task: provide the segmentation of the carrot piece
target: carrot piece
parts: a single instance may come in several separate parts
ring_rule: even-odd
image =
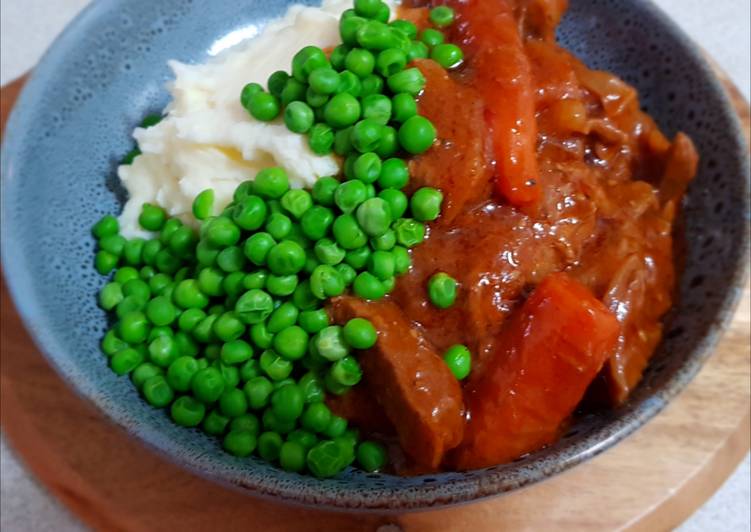
[[[506,326],[492,355],[474,370],[465,392],[468,423],[463,442],[454,455],[458,469],[480,468],[507,462],[552,442],[558,437],[562,423],[569,417],[614,348],[619,334],[619,326],[615,316],[585,287],[564,273],[554,273],[545,278]]]
[[[510,204],[519,208],[536,204],[542,195],[536,156],[537,129],[531,67],[525,51],[511,2],[507,0],[455,0],[449,3],[456,9],[458,21],[455,25],[475,77],[474,84],[479,90],[486,104],[486,120],[493,132],[493,148],[496,157],[497,189]]]

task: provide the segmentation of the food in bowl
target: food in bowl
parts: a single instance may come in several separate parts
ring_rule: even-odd
[[[100,245],[95,267],[114,278],[100,293],[101,306],[117,318],[101,344],[117,374],[129,375],[150,405],[168,409],[175,423],[221,437],[225,450],[239,457],[256,455],[289,471],[330,478],[354,463],[366,470],[408,474],[480,468],[510,461],[555,442],[578,406],[594,404],[621,405],[633,390],[662,336],[662,318],[671,307],[676,274],[672,234],[686,187],[695,174],[698,156],[689,137],[679,133],[671,142],[639,107],[636,91],[612,74],[591,70],[554,42],[554,31],[567,6],[560,0],[490,0],[395,8],[379,0],[355,0],[353,9],[334,1],[319,8],[297,8],[241,50],[231,50],[205,66],[175,65],[174,100],[163,117],[150,119],[134,134],[140,145],[118,172],[132,196],[119,220],[106,216],[93,228]],[[307,38],[318,43],[263,60],[266,88],[252,70],[261,43],[277,42],[274,34],[322,16]]]

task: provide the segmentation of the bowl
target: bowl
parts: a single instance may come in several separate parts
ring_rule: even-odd
[[[434,508],[507,492],[540,481],[601,453],[655,416],[699,371],[732,315],[745,275],[749,241],[749,165],[747,148],[732,106],[699,51],[656,6],[646,1],[576,0],[558,32],[562,43],[592,66],[614,71],[638,88],[644,105],[669,136],[682,129],[694,139],[702,156],[699,174],[688,193],[683,227],[686,253],[677,306],[667,324],[665,337],[636,391],[622,408],[579,416],[566,436],[554,445],[508,464],[475,471],[404,478],[350,470],[337,478],[323,481],[282,471],[257,459],[239,459],[224,453],[214,438],[174,425],[165,413],[148,407],[127,378],[114,376],[98,346],[108,323],[94,296],[105,281],[92,268],[95,243],[89,229],[101,215],[119,211],[124,197],[115,177],[116,162],[131,148],[131,131],[144,115],[161,110],[167,102],[168,58],[200,63],[285,12],[289,0],[160,0],[114,0],[92,3],[54,43],[29,80],[8,122],[2,154],[2,264],[15,305],[43,354],[73,388],[95,404],[117,424],[170,459],[196,473],[254,495],[311,506],[355,510],[401,511]]]

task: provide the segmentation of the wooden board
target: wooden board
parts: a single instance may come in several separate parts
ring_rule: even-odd
[[[749,450],[751,394],[750,301],[748,285],[734,320],[714,354],[694,381],[662,413],[628,439],[594,459],[552,479],[508,495],[452,509],[394,516],[359,516],[288,507],[247,497],[195,476],[164,460],[111,424],[98,410],[71,391],[33,346],[2,283],[1,371],[1,427],[12,446],[42,483],[88,525],[99,530],[159,531],[240,530],[375,530],[384,525],[397,525],[382,530],[432,531],[451,530],[669,530],[693,513],[724,481]],[[2,89],[2,125],[23,81]],[[748,106],[731,84],[726,81],[748,132],[750,126]]]

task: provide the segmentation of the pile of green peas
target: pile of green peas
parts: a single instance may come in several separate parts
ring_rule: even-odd
[[[353,9],[346,10],[341,16],[339,30],[343,42],[328,55],[318,47],[308,46],[299,51],[292,60],[291,72],[277,71],[268,78],[266,91],[259,83],[250,83],[244,87],[239,101],[256,120],[271,121],[282,115],[288,130],[307,135],[312,152],[323,155],[333,152],[345,158],[345,175],[370,183],[377,181],[382,163],[402,152],[413,155],[421,154],[431,147],[436,138],[436,129],[430,121],[418,113],[416,99],[425,86],[425,79],[419,69],[409,64],[414,60],[431,58],[447,69],[457,68],[463,61],[463,52],[458,46],[445,42],[445,36],[439,29],[428,28],[420,32],[413,22],[402,20],[390,21],[390,8],[381,0],[355,0]],[[444,28],[454,21],[454,11],[444,5],[431,10],[430,20],[435,27]]]
[[[349,289],[363,299],[378,300],[394,289],[396,277],[407,272],[412,264],[408,249],[424,241],[427,223],[439,217],[443,196],[434,188],[421,188],[409,198],[403,191],[410,179],[407,162],[396,155],[424,153],[435,141],[434,125],[418,114],[415,98],[426,82],[417,68],[406,69],[407,61],[430,56],[448,69],[462,62],[461,49],[444,43],[443,33],[431,27],[420,34],[410,21],[389,21],[389,7],[379,0],[357,0],[340,22],[343,43],[327,58],[319,48],[307,47],[295,56],[291,75],[280,71],[270,77],[268,94],[257,84],[246,85],[240,101],[259,120],[273,120],[283,111],[289,130],[307,135],[314,152],[345,156],[344,180],[323,176],[310,191],[291,189],[284,169],[268,168],[238,187],[229,206],[214,217],[214,190],[205,190],[194,199],[193,216],[202,223],[197,232],[150,203],[144,205],[138,223],[157,237],[126,239],[120,235],[117,219],[106,215],[92,228],[99,245],[94,267],[103,275],[115,274],[99,293],[100,305],[117,319],[101,343],[117,375],[128,375],[150,405],[168,409],[174,422],[222,438],[224,449],[240,458],[255,454],[292,472],[308,472],[320,478],[334,476],[356,461],[365,471],[380,471],[388,460],[382,444],[359,440],[358,432],[329,410],[324,401],[326,394],[343,395],[363,378],[355,352],[374,346],[378,333],[368,320],[352,319],[342,327],[331,324],[323,303]],[[432,302],[439,308],[449,308],[456,297],[456,282],[440,273],[427,289]],[[469,350],[455,345],[444,358],[459,380],[469,374]],[[438,28],[454,22],[450,8],[434,8],[429,19]],[[149,116],[140,127],[154,126],[161,117]],[[129,165],[140,152],[135,148],[122,163]]]

